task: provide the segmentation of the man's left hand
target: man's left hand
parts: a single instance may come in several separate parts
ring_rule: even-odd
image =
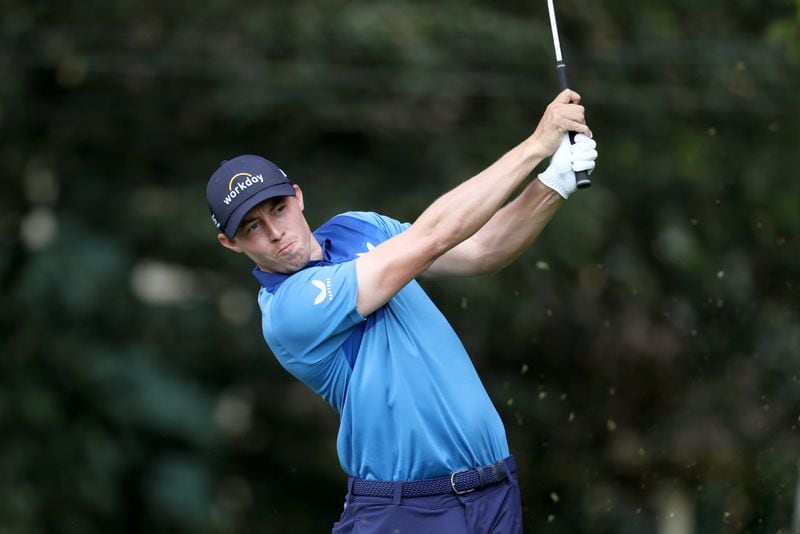
[[[571,144],[568,134],[564,134],[560,146],[552,156],[549,166],[538,177],[541,182],[555,191],[565,199],[576,190],[576,181],[574,172],[584,170],[591,174],[595,167],[595,161],[598,156],[596,141],[581,133],[575,135],[575,145]]]

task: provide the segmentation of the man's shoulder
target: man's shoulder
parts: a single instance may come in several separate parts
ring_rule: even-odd
[[[374,226],[379,225],[385,216],[372,211],[348,211],[336,215],[321,225],[319,230],[332,226],[354,227],[357,228],[365,224]]]
[[[336,264],[322,263],[307,267],[293,274],[271,292],[262,288],[258,299],[262,314],[262,327],[265,338],[270,345],[280,346],[295,356],[308,351],[314,340],[319,341],[330,334],[331,329],[336,330],[343,324],[352,326],[364,320],[356,310],[357,284],[354,261]]]
[[[331,234],[335,234],[339,232],[357,232],[367,236],[377,232],[385,237],[390,237],[405,230],[410,224],[401,222],[395,219],[373,211],[348,211],[334,216],[318,228],[314,233],[319,236]]]

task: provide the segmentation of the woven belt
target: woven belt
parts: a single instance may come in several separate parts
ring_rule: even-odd
[[[508,473],[517,471],[514,457],[510,457],[488,466],[463,470],[455,472],[450,475],[436,478],[407,482],[379,481],[353,478],[351,494],[357,496],[385,497],[390,498],[394,496],[396,485],[402,485],[401,497],[406,498],[450,494],[462,495],[502,481],[508,477]]]

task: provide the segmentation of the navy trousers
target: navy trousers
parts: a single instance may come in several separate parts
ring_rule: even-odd
[[[516,473],[511,472],[505,480],[479,490],[462,495],[455,494],[405,498],[353,496],[348,492],[345,503],[345,508],[339,521],[335,523],[331,534],[522,534],[522,517],[520,493]]]

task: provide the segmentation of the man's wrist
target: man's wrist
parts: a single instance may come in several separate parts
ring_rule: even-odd
[[[563,202],[564,197],[555,190],[544,183],[539,179],[534,179],[531,183],[536,189],[542,197],[548,200],[552,200],[556,201]]]
[[[540,142],[532,138],[528,138],[523,144],[523,153],[525,157],[534,167],[550,155],[544,148]]]
[[[574,187],[570,187],[571,184],[565,183],[565,179],[569,179],[566,174],[560,174],[555,172],[552,167],[548,167],[546,170],[538,175],[538,180],[545,186],[552,190],[566,200],[574,190]],[[574,174],[570,173],[571,174],[574,181]]]

